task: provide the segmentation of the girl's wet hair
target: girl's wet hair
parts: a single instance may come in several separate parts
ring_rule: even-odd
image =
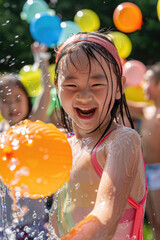
[[[79,48],[83,50],[87,57],[89,62],[90,70],[91,72],[91,59],[92,59],[96,60],[101,67],[106,77],[107,82],[108,78],[106,74],[105,70],[102,65],[97,58],[95,53],[97,53],[104,58],[108,66],[111,78],[111,87],[113,87],[113,83],[112,72],[113,71],[117,78],[117,84],[119,88],[121,96],[119,100],[115,99],[115,102],[113,107],[111,111],[111,119],[108,125],[105,130],[102,134],[101,138],[104,138],[103,137],[109,129],[113,121],[114,120],[119,121],[117,114],[121,116],[121,120],[125,126],[124,118],[124,114],[123,116],[124,110],[132,128],[134,128],[134,127],[129,111],[125,96],[123,93],[121,78],[122,76],[122,67],[117,59],[117,55],[114,54],[106,48],[105,49],[104,44],[100,45],[101,40],[98,40],[98,43],[90,41],[90,40],[81,38],[79,41],[77,39],[75,42],[69,41],[69,44],[67,44],[66,47],[64,42],[57,51],[56,64],[56,76],[55,83],[58,84],[58,73],[59,69],[58,69],[61,59],[67,54],[70,58],[71,63],[76,67],[72,59],[71,53],[75,51]],[[69,132],[73,131],[72,126],[71,120],[62,107],[61,108],[61,116],[62,126],[68,130]],[[88,34],[91,35],[98,38],[98,39],[102,39],[103,43],[106,41],[106,46],[108,44],[107,43],[112,44],[113,48],[114,46],[114,51],[117,51],[114,45],[111,40],[107,37],[108,32],[103,33],[99,32],[92,32]],[[101,126],[105,119],[104,118],[101,122],[101,118],[100,117],[100,122],[98,127],[93,131],[96,131]],[[107,113],[106,114],[106,118],[108,113],[112,99],[110,99],[110,101]],[[82,36],[82,34],[82,33],[76,35],[76,39],[78,35]],[[83,34],[87,34],[88,33],[83,33]],[[90,71],[89,74],[90,76]],[[107,95],[106,98],[107,100]],[[103,108],[104,110],[104,105]]]
[[[7,86],[7,88],[11,86],[14,86],[20,88],[24,93],[25,94],[28,101],[28,105],[29,109],[27,116],[24,118],[28,118],[30,113],[32,109],[32,105],[31,98],[28,94],[25,87],[24,86],[18,77],[19,76],[17,76],[13,74],[4,74],[6,75],[1,75],[0,78],[0,92],[4,90]]]

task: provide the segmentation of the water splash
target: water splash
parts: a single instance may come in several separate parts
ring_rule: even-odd
[[[51,210],[50,209],[49,220],[48,230],[50,234],[49,238],[46,240],[53,240],[51,239],[60,240],[60,238],[56,235],[55,230],[52,226],[51,217],[52,219],[53,213],[54,215],[56,208],[57,210],[58,195],[60,190],[59,190],[54,194],[54,198]]]
[[[2,227],[1,231],[3,239],[4,240],[15,240],[15,236],[12,230],[9,226],[7,220],[6,202],[5,201],[6,192],[6,188],[0,179],[0,191],[1,205],[2,219],[1,217],[2,223]]]

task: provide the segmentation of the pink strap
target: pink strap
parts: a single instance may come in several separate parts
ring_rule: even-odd
[[[137,238],[135,239],[140,240],[144,239],[143,238],[143,222],[144,208],[143,210],[144,203],[146,200],[148,187],[147,189],[147,179],[145,163],[143,154],[142,153],[143,163],[144,163],[145,177],[146,188],[144,196],[141,202],[142,203],[137,203],[134,199],[129,196],[128,201],[128,202],[136,211],[135,219],[132,234],[132,236],[136,236]],[[98,147],[112,132],[113,131],[118,128],[116,128],[114,129],[102,139],[100,141],[97,145],[92,153],[92,157],[91,158],[92,164],[98,176],[101,178],[103,171],[103,170],[99,164],[96,157],[96,152]],[[121,220],[122,222],[122,219]]]
[[[119,127],[122,127],[120,126],[117,127],[113,129],[103,138],[99,141],[94,150],[92,153],[91,159],[92,163],[93,166],[98,176],[101,178],[103,171],[103,170],[99,164],[96,157],[96,152],[98,147],[111,133]]]

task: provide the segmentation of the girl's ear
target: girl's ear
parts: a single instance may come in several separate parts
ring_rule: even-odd
[[[122,89],[122,93],[124,93],[125,86],[126,82],[126,80],[125,76],[122,76],[121,79]],[[116,99],[120,99],[121,97],[121,95],[120,90],[118,85],[116,95]]]
[[[126,82],[126,77],[124,76],[123,75],[121,79],[122,85],[122,92],[124,93],[125,86]]]

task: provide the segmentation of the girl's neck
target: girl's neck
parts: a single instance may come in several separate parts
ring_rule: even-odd
[[[78,128],[78,130],[75,125],[74,128],[75,137],[77,140],[78,141],[82,143],[82,147],[84,147],[86,145],[90,145],[94,147],[95,143],[96,144],[103,134],[105,132],[106,126],[102,128],[96,129],[98,130],[91,132],[93,133],[85,132],[83,131]],[[106,132],[104,136],[108,134],[111,130],[115,128],[118,125],[114,122],[113,121],[110,127],[107,132]]]

